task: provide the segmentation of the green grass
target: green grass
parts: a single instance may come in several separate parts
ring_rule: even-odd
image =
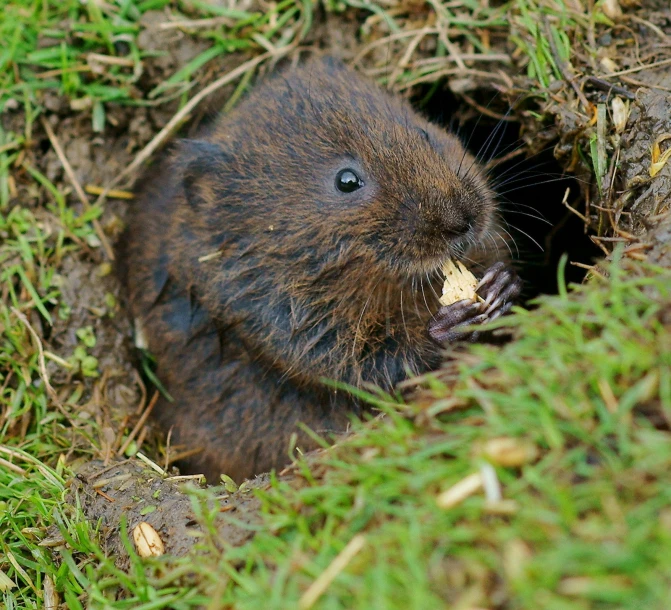
[[[332,586],[320,608],[439,608],[444,595],[457,607],[493,607],[498,594],[518,608],[666,608],[671,577],[671,490],[667,476],[671,463],[669,424],[671,417],[671,333],[659,320],[671,297],[671,271],[652,269],[633,277],[614,265],[611,279],[572,294],[546,299],[535,313],[520,313],[512,320],[521,337],[501,350],[477,346],[467,360],[454,367],[459,376],[451,389],[434,380],[435,397],[454,396],[462,402],[459,410],[439,417],[431,413],[432,406],[415,407],[413,421],[399,415],[390,403],[387,418],[365,428],[337,448],[316,467],[305,467],[305,482],[298,491],[283,483],[266,496],[270,532],[261,532],[249,546],[224,554],[222,568],[233,580],[221,600],[241,608],[293,608],[300,595],[326,567],[343,545],[358,533],[366,536],[366,545]],[[488,438],[513,437],[538,448],[540,459],[519,469],[496,467],[505,498],[516,501],[516,511],[510,516],[493,515],[481,493],[446,511],[436,504],[437,494],[480,468],[486,459],[478,449]],[[666,430],[657,430],[642,412],[650,409],[666,418]],[[248,562],[242,573],[232,573],[223,566],[233,558]],[[603,399],[604,387],[612,389],[612,405]]]
[[[73,108],[89,109],[96,132],[104,130],[106,103],[153,106],[166,102],[187,92],[193,84],[192,80],[198,71],[219,56],[237,51],[257,50],[261,41],[278,48],[290,42],[299,30],[304,35],[311,26],[312,8],[310,3],[285,0],[265,13],[231,9],[203,2],[184,3],[184,7],[176,7],[168,0],[126,0],[116,3],[81,2],[77,0],[54,1],[22,0],[16,2],[3,2],[3,12],[0,24],[0,37],[9,43],[0,53],[0,112],[7,107],[12,109],[28,100],[33,101],[42,91],[53,90],[68,98]],[[143,51],[137,39],[143,28],[141,21],[142,15],[149,10],[157,11],[169,6],[176,21],[225,17],[227,26],[214,21],[211,26],[186,28],[211,45],[173,73],[145,96],[138,95],[137,87],[142,76],[144,60],[170,51]]]
[[[447,373],[427,381],[428,391],[416,405],[403,406],[387,397],[375,398],[388,417],[357,428],[358,433],[315,462],[303,464],[301,484],[277,483],[263,495],[265,526],[252,542],[238,549],[206,537],[200,555],[184,559],[134,560],[130,574],[121,573],[99,547],[95,523],[87,523],[78,507],[63,504],[72,461],[96,452],[100,433],[97,422],[79,416],[101,371],[87,351],[97,341],[88,324],[72,329],[79,341],[73,353],[51,352],[48,338],[52,324],[70,319],[62,294],[65,262],[101,252],[93,221],[102,217],[103,207],[80,210],[75,198],[49,180],[37,143],[46,92],[61,96],[101,133],[108,129],[107,112],[115,106],[183,104],[202,86],[207,70],[225,55],[239,50],[257,53],[270,43],[278,49],[311,33],[314,9],[310,2],[284,0],[268,13],[253,13],[198,1],[134,0],[101,3],[70,0],[21,0],[0,5],[0,119],[0,312],[0,457],[14,466],[0,462],[0,590],[3,608],[43,608],[50,583],[68,608],[292,608],[347,544],[363,535],[363,545],[313,607],[318,608],[441,608],[448,599],[452,608],[666,608],[671,575],[671,489],[666,482],[671,460],[668,425],[671,415],[671,331],[659,321],[670,301],[671,272],[628,263],[612,267],[610,279],[543,301],[539,309],[505,320],[518,328],[519,340],[501,349],[475,346]],[[585,32],[603,18],[567,9],[564,4],[518,0],[490,9],[475,0],[466,0],[459,6],[427,2],[423,18],[439,14],[442,28],[451,28],[451,41],[487,54],[480,31],[502,36],[509,32],[538,96],[551,81],[562,77],[555,55],[568,60],[566,31]],[[141,71],[152,58],[137,45],[144,12],[168,7],[178,19],[227,18],[193,31],[207,48],[160,82],[142,90]],[[435,502],[441,492],[489,463],[482,446],[500,436],[534,447],[539,458],[516,469],[494,464],[510,514],[497,514],[480,491],[449,510]],[[385,24],[380,37],[418,27],[416,12],[387,12],[386,5],[349,0],[326,3],[327,9]],[[17,312],[24,315],[42,342],[48,371],[73,374],[76,383],[57,385],[59,408],[46,392],[37,344]],[[380,80],[402,89],[418,79],[431,79],[445,64],[411,64],[393,74],[379,73]],[[208,523],[207,491],[192,492],[195,512]],[[125,61],[104,63],[100,72],[91,53]],[[252,80],[249,72],[232,95],[233,102]],[[399,58],[413,37],[389,48]],[[438,39],[435,57],[446,59],[450,51]],[[539,27],[538,10],[549,16],[549,30]],[[362,43],[376,38],[363,26]]]
[[[25,478],[0,470],[2,545],[27,575],[5,560],[1,568],[19,586],[4,593],[8,607],[24,607],[47,573],[74,609],[79,591],[88,591],[93,608],[194,608],[212,596],[210,608],[295,608],[299,598],[354,536],[364,535],[364,546],[331,585],[316,608],[441,608],[446,598],[456,607],[492,607],[497,598],[515,608],[665,608],[671,576],[671,490],[667,475],[671,466],[669,423],[671,416],[671,331],[659,321],[671,300],[671,271],[628,264],[626,270],[614,265],[609,279],[568,294],[544,299],[538,311],[520,312],[509,321],[518,329],[519,339],[501,349],[477,346],[453,366],[449,386],[438,376],[427,383],[434,398],[402,410],[390,399],[377,399],[388,417],[367,425],[316,462],[302,464],[300,484],[277,483],[263,495],[267,524],[247,546],[228,549],[205,541],[201,555],[187,560],[154,560],[143,567],[137,559],[130,577],[119,572],[94,544],[91,529],[74,510],[61,506],[61,475],[39,467],[30,457],[14,462],[28,472]],[[438,494],[490,462],[482,450],[485,442],[501,436],[535,447],[539,459],[513,468],[494,464],[506,500],[515,501],[510,514],[497,515],[480,491],[449,510],[437,505]],[[51,554],[37,544],[45,535],[45,524],[56,522],[69,543],[67,550]],[[456,398],[458,410],[441,412],[444,395]],[[122,593],[128,598],[116,602],[104,596]],[[654,428],[652,420],[667,421],[663,429]],[[199,576],[184,580],[187,570]]]

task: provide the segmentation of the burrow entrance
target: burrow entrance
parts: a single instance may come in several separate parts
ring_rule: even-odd
[[[585,277],[586,269],[571,263],[590,265],[604,253],[592,242],[582,220],[563,204],[563,200],[574,209],[584,209],[584,201],[578,180],[565,172],[559,162],[555,159],[552,145],[533,155],[528,155],[525,144],[521,137],[521,124],[509,113],[507,102],[492,90],[478,90],[477,103],[494,115],[505,117],[500,120],[484,114],[456,97],[444,82],[442,87],[419,88],[412,99],[414,106],[432,121],[458,134],[465,146],[488,167],[490,179],[496,190],[503,219],[502,229],[507,233],[512,261],[525,282],[523,298],[529,300],[541,294],[554,294],[558,293],[557,270],[562,255],[567,254],[569,262],[565,269],[566,282],[579,284]]]

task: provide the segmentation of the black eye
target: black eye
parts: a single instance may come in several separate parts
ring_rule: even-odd
[[[345,193],[350,193],[357,190],[363,186],[364,184],[360,177],[351,169],[344,169],[339,171],[336,177],[335,184],[338,190]]]

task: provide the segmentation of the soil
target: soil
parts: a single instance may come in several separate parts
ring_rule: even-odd
[[[83,465],[70,483],[69,497],[72,503],[77,499],[85,515],[94,523],[100,522],[101,543],[108,556],[115,557],[116,566],[126,570],[131,566],[127,548],[121,542],[120,532],[124,518],[129,538],[137,525],[143,522],[148,523],[157,533],[163,542],[166,553],[176,557],[186,555],[209,531],[198,523],[191,498],[200,486],[197,480],[184,481],[174,477],[165,478],[140,460],[131,459],[117,462],[106,467],[102,461],[94,460]],[[252,491],[269,487],[269,477],[265,475],[250,481],[236,492],[228,493],[223,488],[217,496],[218,505],[205,507],[216,512],[211,524],[217,532],[216,545],[221,541],[237,547],[253,537],[253,526],[259,523],[260,501]]]
[[[671,137],[671,118],[668,92],[654,89],[640,89],[634,101],[626,130],[619,144],[620,160],[619,173],[615,185],[616,197],[611,206],[615,222],[621,229],[639,236],[655,225],[654,219],[667,210],[671,203],[671,164],[665,163],[654,177],[649,176],[652,159],[651,150],[655,141],[661,136],[667,134]],[[660,75],[663,83],[670,79],[665,75]]]
[[[605,255],[609,254],[614,240],[624,242],[627,254],[671,267],[671,220],[660,221],[671,205],[671,163],[664,164],[654,178],[649,175],[652,145],[661,134],[671,134],[671,71],[668,64],[612,78],[599,63],[576,47],[572,62],[575,72],[571,81],[560,82],[546,97],[522,98],[518,94],[530,85],[511,67],[506,97],[514,106],[514,116],[530,155],[553,146],[559,169],[578,177],[581,195],[568,202],[575,210],[560,208],[553,218],[553,230],[573,218],[575,232],[597,243]],[[55,316],[51,331],[34,319],[49,349],[67,358],[80,342],[75,331],[91,325],[98,341],[88,352],[98,358],[103,375],[99,379],[70,374],[50,363],[51,380],[63,397],[78,387],[88,398],[83,417],[98,421],[104,453],[93,462],[73,464],[79,470],[70,487],[69,503],[78,497],[92,522],[102,519],[102,535],[109,553],[116,555],[119,566],[128,568],[128,555],[119,538],[120,519],[125,513],[130,531],[140,520],[150,523],[160,535],[169,553],[184,555],[198,540],[190,496],[182,491],[184,484],[162,477],[138,460],[115,463],[123,432],[131,429],[148,402],[148,392],[136,369],[129,322],[123,310],[123,294],[102,251],[95,242],[84,246],[82,254],[65,256],[59,270],[67,316]],[[164,126],[178,108],[176,101],[153,107],[108,105],[105,132],[94,133],[87,113],[73,113],[67,100],[49,92],[42,99],[46,115],[81,185],[107,186],[133,159],[135,154]],[[653,9],[632,8],[638,18],[598,32],[601,58],[610,57],[619,70],[636,69],[641,60],[659,62],[671,57],[671,46],[659,44],[660,35],[671,36],[671,9],[662,1]],[[161,52],[147,60],[144,73],[137,83],[139,95],[145,95],[204,48],[203,43],[175,30],[161,31],[154,26],[165,18],[159,12],[146,14],[139,44],[147,51]],[[246,524],[257,523],[260,504],[251,490],[269,485],[267,476],[251,481],[243,491],[223,495],[216,525],[223,540],[237,546],[252,537],[251,531],[230,521],[227,514]],[[594,120],[597,104],[604,104],[611,116],[614,97],[629,105],[628,121],[619,133],[610,122],[604,136],[609,158],[618,160],[605,173],[601,193],[587,164],[590,138],[597,132]],[[330,17],[313,34],[324,46],[351,60],[362,47],[356,13]],[[36,123],[30,162],[66,193],[72,189],[41,125]],[[45,193],[36,192],[28,175],[16,174],[16,199],[29,204],[45,223],[57,226],[58,218],[47,209]],[[112,242],[118,234],[125,214],[122,200],[108,199],[100,222]],[[208,66],[194,86],[194,92],[248,58],[241,54],[226,54],[225,59]],[[199,108],[183,132],[187,132],[231,94],[233,86],[220,90]],[[2,114],[3,128],[20,133],[22,114]],[[456,96],[459,113],[472,117],[475,94],[466,101]],[[539,275],[554,275],[555,258],[546,260]],[[155,443],[148,442],[142,450],[162,462]],[[483,84],[473,80],[469,85],[452,83],[452,89],[463,92]],[[372,71],[375,52],[361,59],[362,68]],[[493,93],[486,85],[480,92],[485,99]],[[660,143],[662,155],[671,140]],[[577,261],[589,265],[593,261],[588,257]],[[70,196],[70,203],[77,209],[76,197]],[[431,55],[430,47],[416,52]],[[537,199],[534,209],[544,211]]]
[[[555,145],[555,155],[564,168],[583,180],[583,211],[586,215],[588,228],[601,237],[634,241],[646,233],[671,206],[671,164],[663,163],[653,178],[650,173],[653,144],[658,141],[661,155],[671,146],[663,137],[671,133],[671,70],[669,66],[671,51],[667,42],[671,27],[671,11],[660,3],[650,3],[650,8],[636,10],[636,20],[624,21],[602,31],[595,41],[599,50],[597,59],[586,57],[577,46],[572,61],[574,76],[553,94],[544,108],[545,119],[552,118],[549,128],[539,129],[537,122],[523,119],[525,138],[537,150],[551,143]],[[589,140],[597,134],[596,115],[599,104],[605,107],[608,124],[603,139],[608,158],[614,160],[605,171],[600,192],[585,154],[580,155],[578,150],[589,151]],[[624,107],[626,122],[618,129],[613,126],[617,104]],[[642,69],[643,62],[654,67]],[[601,241],[606,254],[610,249]]]

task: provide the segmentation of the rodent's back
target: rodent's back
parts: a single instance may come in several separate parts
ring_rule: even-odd
[[[371,382],[389,389],[409,372],[419,372],[438,365],[440,351],[425,330],[437,306],[436,271],[444,260],[472,251],[490,232],[495,212],[493,198],[479,169],[457,140],[415,114],[406,102],[387,94],[337,61],[315,60],[262,82],[232,114],[221,118],[206,138],[180,143],[166,167],[148,183],[141,199],[131,209],[125,244],[128,289],[132,315],[140,320],[157,363],[157,373],[176,401],[158,405],[159,418],[179,442],[206,448],[191,464],[211,474],[219,469],[239,478],[286,463],[288,440],[299,420],[321,433],[345,428],[349,411],[358,411],[359,405],[347,395],[324,386],[323,377],[356,386]],[[310,437],[298,433],[304,447]]]

